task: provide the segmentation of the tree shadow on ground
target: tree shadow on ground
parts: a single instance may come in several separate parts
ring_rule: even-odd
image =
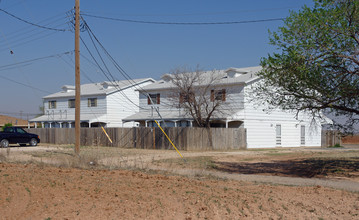
[[[272,162],[245,163],[243,162],[214,162],[215,166],[213,168],[219,171],[226,172],[242,174],[251,174],[272,175],[310,178],[315,177],[333,176],[350,177],[359,177],[359,157],[351,157],[353,158],[339,159],[333,159],[319,158],[299,160],[274,161]]]

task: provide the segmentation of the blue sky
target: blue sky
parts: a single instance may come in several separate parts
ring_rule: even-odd
[[[268,30],[276,31],[278,27],[283,26],[283,21],[275,21],[225,25],[165,25],[124,22],[94,18],[83,15],[84,19],[101,43],[121,67],[133,78],[151,77],[158,80],[161,75],[181,66],[194,67],[198,65],[205,70],[255,66],[259,65],[260,59],[276,49],[268,44]],[[62,54],[74,50],[74,33],[70,31],[54,31],[31,25],[0,11],[0,114],[10,114],[24,118],[32,118],[32,113],[38,113],[41,105],[43,96],[59,91],[63,85],[74,85],[74,54]],[[87,0],[80,2],[81,13],[85,14],[130,20],[161,22],[219,22],[263,20],[288,17],[290,10],[297,11],[304,5],[312,6],[313,2],[309,0],[185,0],[178,1],[170,0],[133,0],[109,1]],[[49,0],[0,0],[0,8],[20,18],[37,25],[59,29],[71,30],[70,19],[66,13],[74,7],[75,0],[63,0],[59,1]],[[81,43],[81,83],[100,82],[107,80],[103,73],[94,65],[85,59],[92,58]],[[81,33],[83,40],[93,54],[97,54],[86,31]],[[108,62],[108,58],[104,56],[112,74],[116,79],[121,80],[125,78]],[[29,60],[35,61],[22,63]],[[50,56],[49,58],[37,59]]]

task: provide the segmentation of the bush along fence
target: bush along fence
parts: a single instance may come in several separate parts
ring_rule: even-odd
[[[86,146],[109,146],[127,148],[154,149],[173,149],[170,143],[159,128],[150,128],[137,127],[133,128],[104,128],[112,141],[112,144],[101,128],[81,128],[81,145]],[[246,130],[243,128],[212,128],[208,129],[204,128],[164,128],[164,130],[178,149],[181,150],[218,150],[241,149],[246,149]],[[75,128],[29,128],[28,131],[39,135],[42,143],[59,144],[71,144],[75,143]]]

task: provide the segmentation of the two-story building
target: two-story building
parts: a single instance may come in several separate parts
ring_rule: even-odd
[[[142,87],[156,82],[151,78],[145,78],[141,79],[108,82],[84,84],[81,87],[80,115],[81,127],[97,127],[101,126],[108,127],[136,126],[136,123],[127,123],[125,126],[122,122],[122,119],[131,115],[134,113],[139,111],[139,94],[138,90]],[[74,127],[75,121],[75,86],[64,85],[61,91],[43,97],[44,109],[44,115],[30,120],[30,122],[34,122],[41,123],[43,128],[50,128],[54,127],[61,128],[69,128]]]
[[[287,147],[312,146],[321,146],[321,132],[322,126],[319,122],[313,123],[313,119],[311,115],[303,113],[297,114],[293,112],[276,109],[269,111],[267,106],[260,105],[256,97],[253,96],[253,88],[260,79],[256,74],[262,67],[249,67],[247,68],[230,68],[226,70],[203,72],[203,79],[213,78],[213,74],[218,74],[214,77],[218,79],[213,83],[213,87],[210,91],[215,94],[215,98],[222,99],[223,103],[220,111],[211,118],[211,126],[216,127],[235,128],[242,127],[247,129],[247,148],[259,147],[263,148],[280,146]],[[161,125],[171,127],[188,127],[197,126],[195,122],[185,109],[178,107],[173,102],[173,95],[177,89],[172,82],[174,76],[170,74],[164,74],[161,81],[158,81],[143,88],[146,93],[140,93],[140,111],[124,119],[123,122],[138,122],[140,126],[151,127],[156,126],[155,120],[160,121]],[[209,99],[213,99],[213,95],[208,94]]]

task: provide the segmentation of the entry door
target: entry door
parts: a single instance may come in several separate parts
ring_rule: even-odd
[[[276,126],[276,146],[281,146],[281,126],[282,125],[278,124]]]

